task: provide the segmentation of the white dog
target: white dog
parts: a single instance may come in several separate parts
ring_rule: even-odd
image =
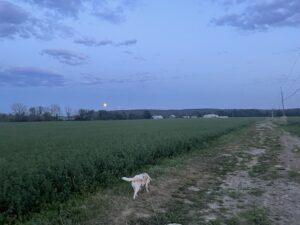
[[[152,181],[151,177],[146,173],[142,173],[142,174],[137,175],[132,178],[122,177],[122,179],[126,181],[131,182],[132,188],[133,186],[134,192],[133,199],[135,199],[137,195],[138,192],[140,191],[141,187],[145,186],[146,187],[146,191],[149,192],[148,186],[150,182],[151,181]]]

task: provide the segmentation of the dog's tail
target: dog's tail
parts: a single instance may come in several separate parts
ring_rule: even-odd
[[[133,178],[122,177],[122,180],[130,182],[133,181]]]

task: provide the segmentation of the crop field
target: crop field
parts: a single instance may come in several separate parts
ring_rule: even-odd
[[[257,118],[232,118],[230,119],[195,119],[155,120],[83,122],[1,123],[0,124],[0,223],[9,223],[24,218],[32,212],[37,212],[45,205],[54,202],[66,201],[73,193],[78,194],[95,190],[98,187],[107,187],[124,175],[129,175],[137,171],[147,164],[155,164],[156,160],[180,154],[190,150],[195,147],[200,147],[205,142],[253,122]]]
[[[299,136],[300,136],[300,117],[288,117],[287,122],[286,124],[282,125],[285,130],[286,128],[286,130],[291,132]]]

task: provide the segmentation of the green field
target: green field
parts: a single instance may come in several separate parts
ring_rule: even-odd
[[[203,143],[257,120],[253,118],[234,118],[230,119],[195,119],[155,120],[87,122],[50,122],[28,123],[0,123],[0,223],[8,222],[24,218],[31,212],[39,211],[45,205],[54,202],[67,200],[71,195],[95,190],[98,187],[104,187],[110,185],[122,176],[132,174],[148,164],[155,164],[157,159],[174,156],[190,150],[194,147],[200,147]]]
[[[283,128],[290,132],[294,133],[296,135],[300,136],[300,117],[288,117],[287,122],[287,123],[282,125]]]

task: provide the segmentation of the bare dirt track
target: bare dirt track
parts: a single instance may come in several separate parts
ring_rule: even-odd
[[[178,161],[179,165],[175,163],[165,171],[163,175],[154,178],[150,193],[141,193],[137,200],[133,201],[130,196],[123,197],[117,204],[113,204],[113,211],[108,212],[105,223],[95,218],[91,219],[87,224],[166,224],[170,223],[189,224],[259,224],[298,225],[300,220],[300,185],[299,181],[300,153],[300,138],[291,135],[271,121],[262,121],[253,126],[222,138],[204,155],[196,152],[191,156]]]

